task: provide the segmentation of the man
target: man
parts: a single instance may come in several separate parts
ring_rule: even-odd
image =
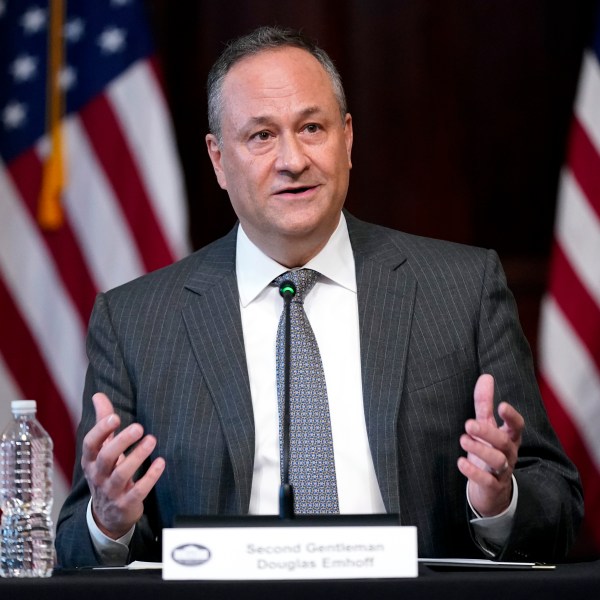
[[[556,560],[566,555],[582,515],[582,499],[577,473],[560,448],[542,408],[527,347],[495,253],[412,236],[360,222],[342,211],[351,169],[352,127],[338,73],[325,53],[297,34],[265,27],[231,44],[209,74],[209,120],[208,151],[220,186],[227,190],[240,224],[230,234],[180,262],[98,297],[90,323],[88,350],[90,360],[78,437],[81,465],[76,465],[73,489],[58,522],[57,545],[59,560],[64,566],[159,558],[160,532],[179,514],[276,513],[280,458],[275,347],[282,300],[272,282],[288,271],[302,266],[321,275],[303,303],[317,341],[325,375],[335,469],[335,494],[341,513],[395,512],[404,524],[417,525],[420,556],[490,556],[507,559]]]

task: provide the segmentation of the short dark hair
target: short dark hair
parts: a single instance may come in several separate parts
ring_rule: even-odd
[[[264,51],[284,47],[296,47],[306,51],[316,58],[323,67],[330,78],[343,121],[347,112],[347,104],[340,74],[328,54],[300,31],[270,26],[263,26],[230,42],[213,65],[208,75],[207,84],[208,106],[208,122],[210,131],[221,143],[221,114],[223,106],[222,89],[224,78],[232,67],[243,58],[254,55]]]

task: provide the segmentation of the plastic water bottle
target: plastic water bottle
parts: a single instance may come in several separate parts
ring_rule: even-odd
[[[51,438],[36,419],[36,401],[22,400],[11,402],[13,419],[0,438],[0,507],[2,511],[0,530],[0,576],[5,577],[50,577],[54,562],[53,537],[53,527],[51,518],[52,498],[52,470],[53,444]]]

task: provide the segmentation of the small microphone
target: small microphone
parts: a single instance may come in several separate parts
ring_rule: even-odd
[[[285,280],[280,284],[279,288],[279,292],[282,297],[286,300],[290,300],[296,293],[296,287],[294,283],[289,280]]]
[[[283,420],[282,477],[279,496],[279,515],[280,519],[292,519],[294,516],[294,497],[293,488],[289,481],[290,439],[290,351],[291,347],[290,322],[290,307],[291,301],[296,293],[296,286],[291,280],[284,280],[279,287],[279,291],[284,300],[285,318],[284,361],[284,377]]]

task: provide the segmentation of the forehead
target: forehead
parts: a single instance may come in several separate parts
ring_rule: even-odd
[[[273,48],[242,59],[232,67],[225,77],[222,90],[225,108],[238,110],[242,108],[254,110],[260,106],[276,106],[280,108],[288,104],[306,103],[326,108],[330,106],[337,107],[337,102],[329,75],[315,57],[303,49],[292,47]]]

